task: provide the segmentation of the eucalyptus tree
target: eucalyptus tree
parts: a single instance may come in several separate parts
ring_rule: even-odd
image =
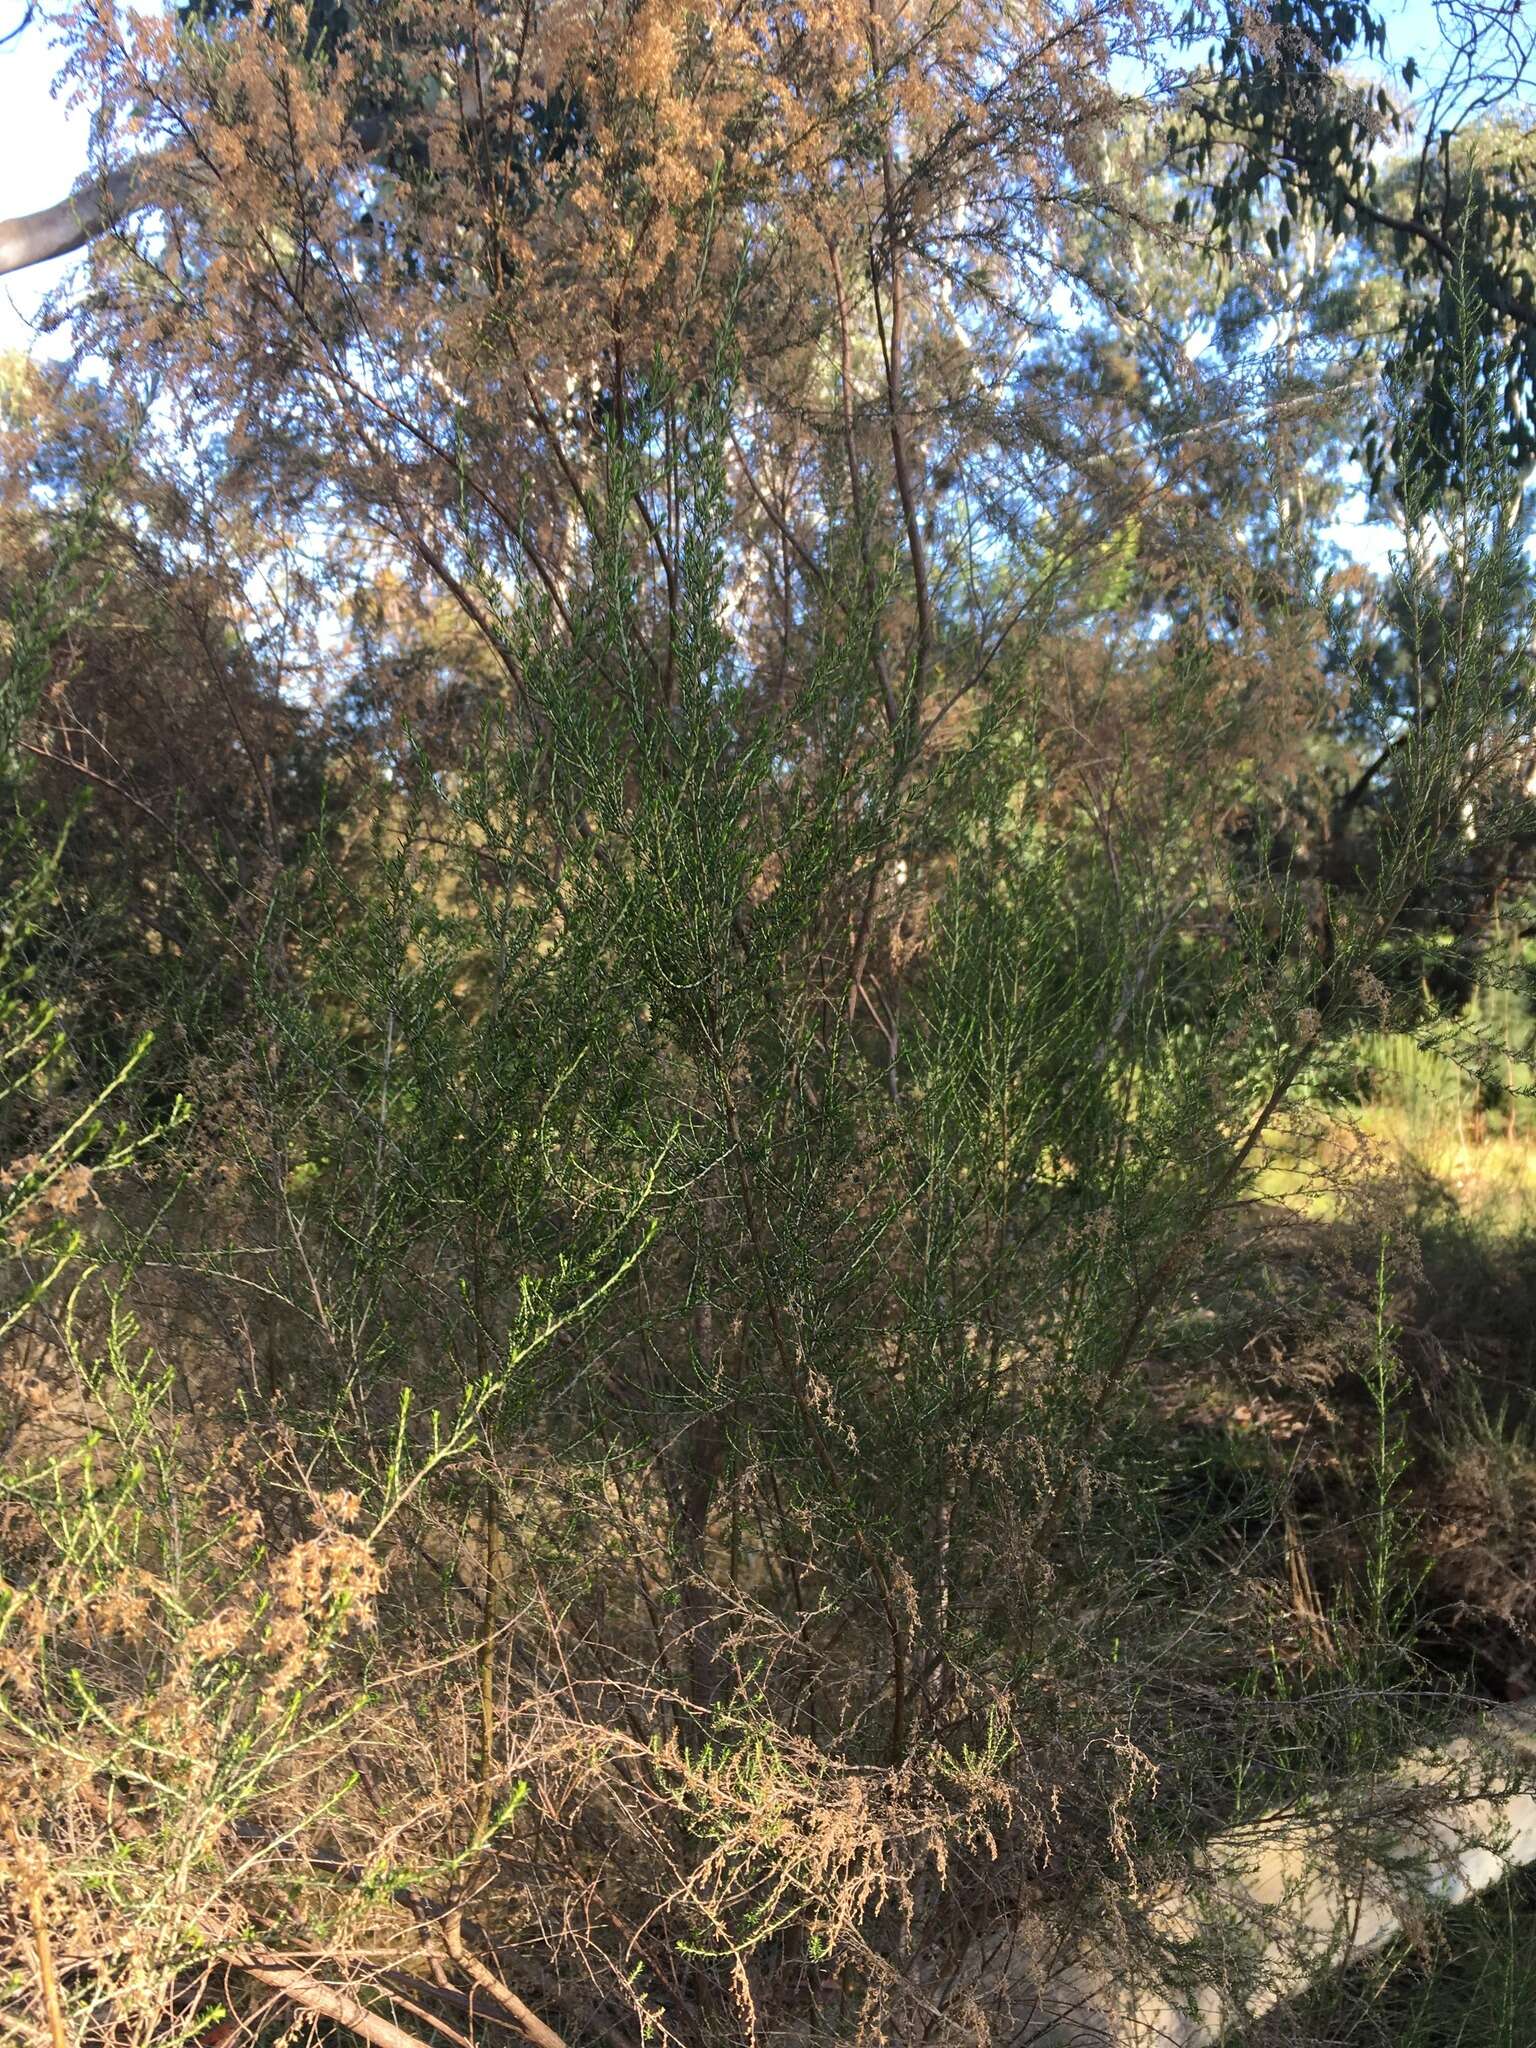
[[[1445,479],[1457,471],[1456,427],[1467,308],[1473,308],[1484,373],[1503,383],[1503,440],[1510,458],[1527,466],[1533,451],[1530,394],[1536,363],[1536,285],[1530,269],[1534,201],[1530,173],[1532,42],[1519,5],[1435,5],[1427,48],[1395,53],[1391,72],[1384,15],[1368,4],[1281,0],[1256,20],[1250,10],[1226,7],[1209,65],[1173,135],[1176,155],[1205,187],[1214,230],[1230,246],[1256,227],[1265,208],[1276,210],[1264,228],[1277,251],[1319,220],[1378,249],[1403,280],[1397,350],[1423,388],[1419,412]],[[1390,451],[1373,436],[1367,454],[1378,485]]]

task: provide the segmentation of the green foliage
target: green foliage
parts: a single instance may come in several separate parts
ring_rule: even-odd
[[[1346,2048],[1376,2048],[1398,2043],[1403,2048],[1470,2048],[1486,2042],[1493,2048],[1520,2048],[1529,2037],[1532,1994],[1530,1884],[1518,1876],[1490,1897],[1453,1914],[1421,1945],[1397,1944],[1382,1958],[1305,2005],[1289,2024],[1273,2026],[1255,2040],[1255,2048],[1295,2037],[1295,2030],[1309,2025],[1327,2029],[1327,2038]]]
[[[261,1023],[194,1076],[234,1154],[199,1170],[198,1209],[142,1217],[140,1271],[178,1269],[225,1346],[192,1392],[137,1337],[131,1271],[50,1326],[85,1446],[24,1456],[5,1480],[36,1551],[8,1613],[21,1658],[15,1739],[80,1769],[40,1783],[22,1817],[36,1842],[86,1841],[57,1877],[103,1953],[141,1953],[161,2003],[184,2003],[202,1943],[253,1971],[252,1943],[357,1955],[401,1897],[441,1974],[483,1949],[572,2031],[612,2025],[694,2045],[820,2030],[826,2039],[908,2038],[942,1997],[952,2034],[1052,1993],[1051,1950],[1112,1910],[1126,1953],[1179,1970],[1146,1905],[1211,1830],[1391,1755],[1416,1704],[1399,1407],[1384,1263],[1376,1269],[1354,1552],[1326,1612],[1299,1563],[1293,1477],[1229,1440],[1221,1466],[1160,1385],[1297,1090],[1390,1003],[1425,938],[1415,916],[1465,861],[1467,808],[1501,803],[1531,710],[1513,527],[1495,481],[1459,503],[1440,552],[1416,529],[1402,571],[1413,671],[1385,702],[1361,660],[1358,717],[1385,746],[1337,874],[1304,873],[1275,828],[1287,792],[1254,789],[1244,838],[1211,829],[1223,774],[1200,735],[1230,710],[1222,632],[1186,621],[1149,658],[1152,750],[1130,803],[1096,812],[1061,759],[1040,645],[1094,591],[1042,585],[1038,614],[931,727],[915,700],[888,714],[867,579],[830,592],[805,663],[765,697],[729,621],[731,356],[613,423],[590,513],[589,572],[568,606],[506,591],[483,565],[462,499],[455,541],[509,683],[474,733],[376,775],[275,880],[257,944],[231,941]],[[671,607],[649,613],[635,573],[633,508],[661,466],[672,511]],[[1019,1930],[1021,1897],[1042,1929],[1015,1983],[987,1988],[986,1943]],[[105,1993],[84,1963],[64,1984],[80,2028],[96,2027]],[[100,1103],[41,1156],[68,1169]],[[112,1819],[131,1784],[139,1833]]]
[[[1352,238],[1385,270],[1396,312],[1395,361],[1414,389],[1413,430],[1427,452],[1409,456],[1401,412],[1384,435],[1380,420],[1369,424],[1358,449],[1376,492],[1408,466],[1452,490],[1473,483],[1480,471],[1460,445],[1459,430],[1468,392],[1465,358],[1474,353],[1478,384],[1496,395],[1495,429],[1500,455],[1513,473],[1528,465],[1534,448],[1530,398],[1536,365],[1536,284],[1529,265],[1533,197],[1519,122],[1488,121],[1487,110],[1501,101],[1499,28],[1490,20],[1462,19],[1439,51],[1440,67],[1416,110],[1370,65],[1386,58],[1386,20],[1363,0],[1281,0],[1260,21],[1231,5],[1208,71],[1169,136],[1171,154],[1196,188],[1179,201],[1179,218],[1187,224],[1204,208],[1217,240],[1228,253],[1261,240],[1278,262],[1309,227]],[[1399,76],[1411,94],[1421,68],[1409,57]]]

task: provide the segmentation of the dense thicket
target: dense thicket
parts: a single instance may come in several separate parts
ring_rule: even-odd
[[[996,2042],[1041,2038],[1084,1930],[1128,1972],[1215,1974],[1240,2008],[1245,1957],[1160,1953],[1145,1908],[1211,1828],[1375,1763],[1450,1698],[1412,1629],[1389,1321],[1415,1255],[1383,1201],[1339,1208],[1324,1259],[1286,1280],[1289,1228],[1253,1191],[1318,1102],[1354,1086],[1363,1032],[1437,1031],[1484,1058],[1468,998],[1495,929],[1520,915],[1531,839],[1530,582],[1485,278],[1474,263],[1395,280],[1321,201],[1273,250],[1195,267],[1165,115],[1218,119],[1173,71],[1162,25],[1127,7],[461,8],[392,4],[83,19],[73,56],[156,200],[98,243],[72,309],[78,363],[7,370],[0,522],[9,919],[0,956],[0,1211],[7,1242],[0,1662],[7,1959],[19,2034],[57,2048],[329,2024],[375,2041]],[[1221,1377],[1259,1400],[1341,1385],[1368,1413],[1320,1478],[1276,1457],[1214,1475],[1197,1411]],[[1397,573],[1341,569],[1326,529],[1395,402]],[[1227,49],[1219,161],[1236,165],[1263,40]],[[1336,1529],[1320,1599],[1297,1532],[1302,1513]],[[1381,365],[1432,296],[1438,347]]]

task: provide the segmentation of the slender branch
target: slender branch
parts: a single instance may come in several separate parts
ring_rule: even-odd
[[[563,2039],[531,2010],[521,1998],[463,1944],[456,1916],[451,1916],[443,1924],[444,1944],[452,1960],[474,1984],[496,2002],[536,2048],[567,2048]]]
[[[850,315],[840,256],[830,236],[827,243],[840,335],[841,357],[841,405],[844,445],[849,472],[851,501],[868,604],[875,668],[888,723],[893,734],[900,724],[900,709],[889,672],[878,620],[879,596],[871,548],[871,539],[855,438],[852,393],[852,360]]]
[[[871,251],[871,279],[874,309],[880,338],[887,388],[893,461],[913,577],[918,633],[909,682],[910,698],[905,715],[913,724],[920,715],[934,635],[926,547],[919,518],[914,467],[907,434],[903,385],[904,289],[898,222],[895,157],[890,120],[886,118],[882,170],[887,245],[890,259],[888,324],[883,314],[877,268]],[[880,21],[872,0],[869,13],[870,56],[879,80]]]

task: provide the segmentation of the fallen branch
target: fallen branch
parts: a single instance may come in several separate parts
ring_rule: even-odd
[[[470,2016],[490,2019],[499,2025],[519,2033],[537,2048],[568,2048],[562,2036],[538,2016],[517,1993],[471,1951],[462,1939],[459,1913],[404,1887],[393,1895],[411,1913],[432,1946],[440,1944],[453,1964],[501,2010],[497,2013],[477,2013],[472,2000],[464,2002]],[[362,1869],[342,1859],[312,1852],[289,1851],[318,1868],[356,1883],[363,1877]],[[272,1983],[242,1957],[228,1958],[260,1981]],[[246,1840],[262,1840],[259,1830],[244,1828],[238,1830]],[[445,1987],[422,1986],[425,1996],[442,1991]],[[326,1991],[330,1988],[300,1972],[302,1977]],[[267,1959],[272,1966],[289,1967],[279,1958]],[[399,2048],[399,2042],[391,2042],[385,2048]],[[389,1973],[398,1985],[398,1973]]]
[[[452,1961],[476,1985],[499,2005],[536,2048],[566,2048],[563,2038],[539,2018],[509,1986],[465,1946],[460,1935],[456,1915],[449,1915],[442,1926],[444,1945]]]
[[[376,2048],[428,2048],[422,2039],[370,2010],[350,1994],[277,1957],[235,1951],[226,1959],[255,1981],[281,1992],[290,2002],[307,2012],[336,2021]],[[466,2037],[451,2028],[447,2030],[458,2043],[466,2043]]]

